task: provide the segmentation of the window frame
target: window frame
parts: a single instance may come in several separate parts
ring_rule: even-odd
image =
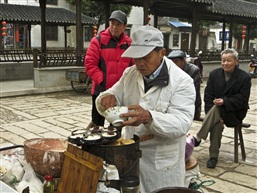
[[[179,34],[173,34],[172,41],[172,47],[179,47],[179,42],[180,44],[179,39]]]
[[[46,41],[58,41],[58,26],[47,26],[46,29]]]
[[[46,4],[51,5],[58,5],[58,0],[47,0],[46,3]]]

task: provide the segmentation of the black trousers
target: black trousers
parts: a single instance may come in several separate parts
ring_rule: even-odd
[[[96,103],[95,105],[96,97],[97,99],[98,95],[92,95],[92,113],[91,111],[92,115],[91,113],[92,119],[92,121],[95,125],[100,126],[104,126],[105,118],[99,114],[96,108]]]

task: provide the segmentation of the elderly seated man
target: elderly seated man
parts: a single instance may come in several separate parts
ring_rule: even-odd
[[[222,133],[225,125],[228,127],[233,127],[241,124],[247,113],[249,107],[248,103],[250,95],[251,85],[251,78],[248,73],[244,71],[237,67],[238,61],[238,54],[236,50],[228,48],[221,52],[221,67],[213,70],[210,73],[204,93],[205,111],[206,115],[203,121],[202,126],[194,138],[195,142],[195,147],[200,145],[201,139],[206,139],[210,132],[210,141],[209,154],[210,158],[207,162],[207,168],[215,168],[218,161],[219,149],[221,145]]]

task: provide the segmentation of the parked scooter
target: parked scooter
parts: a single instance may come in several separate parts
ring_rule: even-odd
[[[257,64],[256,57],[253,53],[251,56],[251,62],[249,64],[249,73],[252,79],[253,78],[257,78]]]

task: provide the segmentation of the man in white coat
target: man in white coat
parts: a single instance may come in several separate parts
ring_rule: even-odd
[[[123,53],[122,57],[134,58],[135,65],[125,70],[120,80],[111,88],[100,94],[96,101],[97,108],[100,114],[104,114],[104,110],[114,106],[127,106],[130,112],[120,115],[128,119],[123,122],[123,130],[125,138],[132,138],[133,134],[140,136],[140,147],[142,154],[139,167],[140,179],[140,193],[150,193],[155,192],[160,189],[171,187],[184,187],[185,173],[185,155],[186,135],[192,123],[194,115],[195,90],[194,86],[193,79],[165,56],[165,51],[162,33],[157,29],[151,26],[141,26],[133,33],[131,46]]]

